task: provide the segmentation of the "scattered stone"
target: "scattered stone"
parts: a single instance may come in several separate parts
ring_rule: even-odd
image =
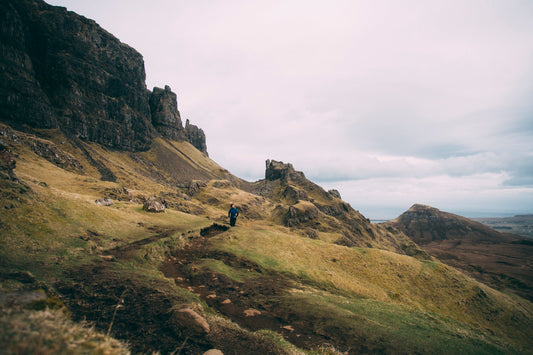
[[[294,331],[294,328],[290,325],[285,325],[287,326],[282,326],[282,328],[288,330],[292,332]]]
[[[226,300],[222,301],[222,304],[231,304],[232,303],[230,299],[224,299]]]
[[[105,206],[109,206],[113,205],[113,201],[111,199],[107,198],[102,198],[98,199],[94,202],[98,205]]]
[[[223,352],[217,349],[212,349],[207,351],[202,355],[224,355]]]
[[[165,211],[165,206],[157,197],[153,196],[146,200],[143,205],[143,209],[148,212],[160,213]]]
[[[173,320],[180,324],[182,326],[190,329],[198,333],[210,333],[210,327],[206,319],[190,308],[186,307],[178,310],[173,313]]]
[[[30,145],[33,152],[57,166],[66,170],[74,172],[83,173],[84,169],[81,163],[75,158],[71,155],[55,145],[54,143],[42,140],[32,139]]]
[[[244,313],[246,317],[251,317],[259,315],[261,315],[261,313],[260,311],[256,309],[251,308],[246,310],[245,309]]]
[[[105,261],[115,261],[115,257],[112,255],[100,255],[101,259]]]
[[[215,294],[210,294],[205,297],[208,299],[218,298],[217,297],[217,295]]]
[[[109,188],[105,190],[104,195],[108,198],[120,201],[122,201],[139,202],[140,200],[138,197],[134,196],[130,190],[125,187],[117,187],[115,188]]]

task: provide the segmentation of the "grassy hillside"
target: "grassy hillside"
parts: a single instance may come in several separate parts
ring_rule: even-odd
[[[230,354],[450,353],[533,353],[530,337],[533,308],[529,301],[493,290],[450,267],[416,252],[419,248],[394,229],[371,225],[364,217],[347,207],[340,199],[327,197],[322,190],[304,180],[277,181],[258,195],[257,188],[233,176],[187,143],[157,140],[149,151],[134,154],[109,150],[50,131],[21,133],[2,126],[2,140],[16,161],[13,180],[5,167],[1,178],[0,301],[2,330],[2,348],[16,354],[18,349],[39,349],[43,353],[65,353],[76,344],[87,344],[89,353],[123,352],[200,354],[213,347]],[[162,214],[143,211],[143,202],[154,195],[168,207]],[[229,229],[226,216],[230,202],[236,203],[242,211],[236,227]],[[41,331],[51,334],[46,339],[13,324],[23,324],[34,330],[34,320],[43,318]],[[65,323],[81,334],[69,338],[58,335]],[[112,198],[113,204],[106,207],[95,202],[102,198]],[[288,212],[297,217],[297,224],[287,223]],[[43,297],[24,299],[38,291]]]

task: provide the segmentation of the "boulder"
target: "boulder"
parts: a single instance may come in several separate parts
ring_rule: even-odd
[[[99,199],[98,199],[94,202],[98,205],[105,206],[109,206],[113,205],[113,200],[109,198],[101,198]]]
[[[157,198],[158,197],[152,196],[144,202],[143,207],[144,210],[148,212],[160,213],[165,211],[165,205]]]
[[[258,310],[253,308],[249,308],[249,309],[244,310],[244,313],[246,317],[252,317],[256,316],[261,315],[261,311]]]
[[[223,355],[223,352],[217,349],[212,349],[207,351],[202,355]]]
[[[185,307],[177,310],[173,312],[172,319],[181,326],[189,329],[197,333],[210,333],[210,327],[208,323],[205,318],[189,307]]]

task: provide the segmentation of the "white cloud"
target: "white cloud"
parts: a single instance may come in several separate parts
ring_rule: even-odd
[[[487,173],[461,177],[453,177],[445,175],[440,175],[422,178],[376,178],[361,180],[321,183],[322,188],[339,190],[344,200],[349,201],[354,208],[359,209],[366,216],[373,219],[389,219],[398,216],[415,203],[427,204],[443,210],[461,214],[469,217],[492,216],[500,214],[520,214],[529,212],[533,196],[533,188],[519,187],[508,188],[501,186],[508,177],[504,174],[491,174]]]

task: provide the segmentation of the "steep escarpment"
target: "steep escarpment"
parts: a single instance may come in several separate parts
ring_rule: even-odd
[[[153,92],[146,89],[144,64],[142,55],[110,34],[93,21],[62,8],[51,6],[39,0],[8,0],[0,3],[0,47],[2,54],[0,61],[0,107],[2,114],[1,120],[19,128],[60,128],[65,134],[116,149],[131,151],[147,150],[155,137],[160,136],[171,139],[189,140],[202,151],[206,152],[205,137],[199,128],[192,125],[184,128],[180,119],[175,95],[168,86],[163,89],[155,88]]]

